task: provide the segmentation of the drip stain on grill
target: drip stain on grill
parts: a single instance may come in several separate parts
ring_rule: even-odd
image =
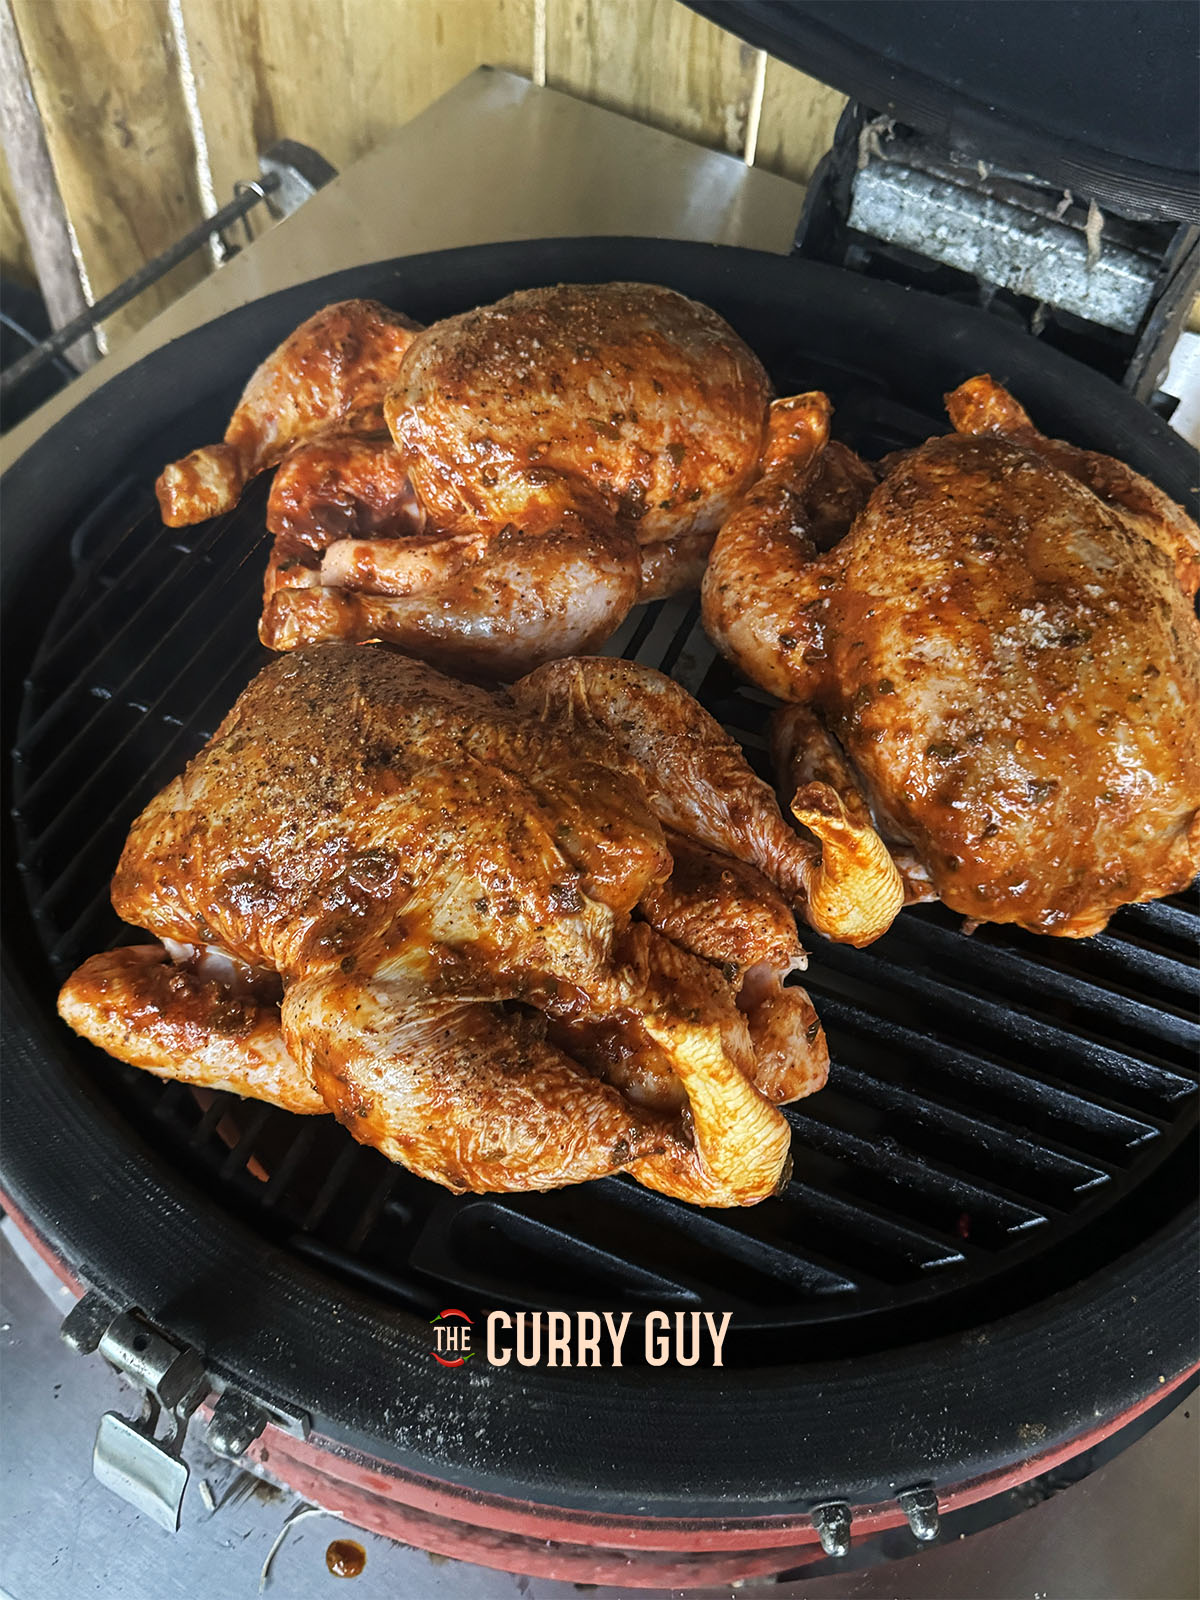
[[[330,1118],[303,1118],[225,1094],[203,1094],[114,1062],[65,1032],[63,1043],[153,1148],[230,1211],[309,1262],[386,1303],[429,1316],[447,1302],[527,1308],[730,1308],[736,1318],[726,1357],[733,1364],[847,1353],[966,1324],[976,1293],[1002,1278],[1029,1291],[1069,1280],[1078,1239],[1154,1176],[1195,1125],[1198,1028],[1194,1002],[1200,905],[1191,893],[1119,912],[1104,935],[1080,943],[987,926],[969,937],[942,906],[907,909],[885,938],[861,952],[806,934],[809,986],[826,1028],[834,1063],[827,1089],[790,1107],[796,1176],[783,1196],[746,1211],[701,1212],[619,1178],[543,1195],[454,1197],[357,1144]],[[267,483],[258,481],[235,512],[176,536],[161,528],[149,481],[119,478],[70,540],[73,577],[26,680],[12,784],[22,880],[56,982],[91,952],[132,938],[111,912],[107,885],[136,814],[200,747],[267,656],[254,642],[268,542],[263,530]],[[766,776],[768,697],[742,683],[702,633],[696,596],[682,596],[632,612],[607,649],[672,672],[742,741],[755,768]],[[824,386],[836,399],[836,434],[873,459],[945,430],[945,421],[898,402],[872,374],[788,349],[771,364],[780,393]],[[752,1330],[775,1329],[775,1343],[741,1341]]]

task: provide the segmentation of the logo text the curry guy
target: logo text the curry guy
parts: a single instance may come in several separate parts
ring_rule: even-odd
[[[434,1358],[443,1366],[462,1366],[480,1350],[490,1366],[515,1364],[526,1367],[620,1367],[641,1355],[649,1366],[722,1366],[724,1343],[732,1314],[691,1311],[649,1311],[640,1329],[631,1329],[631,1312],[520,1312],[490,1311],[482,1320],[482,1328],[462,1310],[446,1309],[433,1322],[435,1341]]]

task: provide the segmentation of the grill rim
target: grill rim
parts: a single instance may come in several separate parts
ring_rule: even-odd
[[[19,976],[6,972],[3,988],[5,1071],[0,1082],[0,1169],[10,1201],[76,1276],[118,1304],[134,1306],[203,1353],[208,1368],[291,1411],[307,1411],[321,1436],[432,1478],[535,1504],[637,1516],[778,1516],[832,1498],[878,1504],[909,1484],[931,1479],[939,1488],[987,1475],[1062,1444],[1184,1376],[1195,1364],[1195,1257],[1200,1235],[1196,1207],[1185,1207],[1134,1248],[1046,1301],[962,1333],[871,1356],[774,1368],[767,1374],[733,1370],[537,1369],[532,1375],[484,1366],[447,1371],[431,1361],[428,1328],[417,1315],[388,1307],[301,1264],[180,1179],[150,1149],[130,1149],[132,1135],[100,1093],[55,1060],[52,1026]],[[139,1235],[114,1252],[113,1215],[140,1219]],[[46,1194],[47,1165],[72,1176]],[[270,1317],[255,1321],[254,1307],[267,1303]]]
[[[200,1347],[222,1374],[319,1419],[322,1433],[431,1475],[545,1503],[719,1516],[733,1505],[746,1514],[775,1515],[801,1501],[848,1495],[864,1504],[930,1475],[972,1476],[1029,1456],[1028,1419],[1042,1419],[1038,1449],[1092,1421],[1098,1404],[1112,1415],[1194,1362],[1194,1219],[1182,1212],[1137,1250],[1038,1306],[988,1324],[986,1346],[962,1334],[871,1357],[752,1373],[538,1373],[513,1380],[510,1369],[487,1369],[489,1449],[450,1444],[436,1421],[462,1422],[465,1374],[437,1370],[419,1317],[377,1303],[285,1254],[173,1173],[63,1057],[37,981],[26,986],[11,936],[13,903],[21,904],[6,813],[5,1048],[0,1170],[16,1204],[88,1281]],[[911,324],[924,320],[975,355],[980,349],[1007,352],[1001,376],[1025,365],[1058,372],[1084,398],[1060,411],[1059,426],[1095,436],[1095,407],[1107,404],[1178,462],[1179,485],[1191,474],[1185,446],[1112,384],[975,311],[826,268],[741,250],[649,240],[602,239],[484,246],[356,268],[269,297],[222,318],[243,370],[281,322],[290,328],[325,298],[377,293],[389,272],[402,299],[405,284],[502,275],[513,283],[634,277],[695,280],[700,259],[715,280],[754,271],[799,293],[837,294]],[[7,476],[10,571],[10,595],[20,590],[81,492],[54,452],[80,459],[97,439],[110,455],[146,435],[147,381],[166,404],[177,370],[202,383],[229,362],[210,325],[155,353],[96,393],[47,434]],[[381,1439],[381,1396],[420,1395],[425,1421]],[[1026,1356],[1019,1419],[1011,1387],[994,1381],[1000,1338],[1019,1344]],[[359,1347],[379,1354],[378,1382],[330,1388],[329,1371],[364,1373],[364,1362],[344,1360],[349,1326]],[[549,1414],[528,1421],[529,1394],[555,1407],[560,1435],[574,1453],[548,1467]],[[29,660],[41,634],[31,618],[9,630],[5,657]],[[691,1432],[686,1452],[664,1456],[663,1406]],[[1038,1370],[1051,1325],[1062,1332],[1070,1358],[1061,1370]],[[947,1405],[930,1399],[958,1383],[957,1446],[947,1449]],[[269,1289],[278,1296],[261,1324],[246,1332],[246,1312]],[[20,666],[5,670],[6,713],[20,700]],[[795,1483],[794,1437],[813,1465],[804,1483]],[[749,1454],[732,1461],[729,1436],[740,1429],[752,1440]],[[720,1493],[701,1477],[715,1460],[727,1474]],[[1100,1301],[1111,1307],[1102,1333],[1092,1327]],[[578,1402],[585,1388],[593,1410],[585,1427]],[[485,1369],[470,1369],[469,1394],[479,1390]],[[840,1403],[832,1416],[825,1384],[836,1384]],[[103,1227],[92,1189],[109,1201]]]

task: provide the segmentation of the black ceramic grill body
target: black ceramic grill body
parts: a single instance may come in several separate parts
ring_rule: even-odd
[[[1140,5],[1121,0],[1012,0],[989,6],[965,0],[688,0],[693,8],[753,44],[850,96],[829,149],[810,178],[794,247],[803,256],[981,306],[1034,332],[1043,341],[1113,377],[1140,399],[1170,413],[1174,401],[1158,391],[1200,285],[1200,151],[1196,136],[1194,73],[1200,46],[1200,9],[1186,0]],[[1036,236],[1038,253],[1063,249],[1063,283],[1070,280],[1070,259],[1096,218],[1098,204],[1104,251],[1131,250],[1153,274],[1136,326],[1117,331],[1108,318],[1038,287],[1020,270],[996,269],[995,208],[1008,218],[1004,228]],[[912,222],[891,214],[913,171],[923,241],[947,226],[943,206],[960,213],[949,225],[951,242],[960,229],[982,245],[975,269],[933,244],[913,243]],[[1063,218],[1078,235],[1068,244],[1042,232],[1048,217]],[[865,230],[852,222],[862,180],[868,193]],[[939,199],[922,198],[921,172],[935,175]],[[1006,233],[1003,252],[1013,254],[1012,234]]]
[[[534,284],[628,279],[667,283],[719,309],[761,354],[781,392],[828,388],[841,436],[874,457],[943,429],[942,393],[983,369],[1009,385],[1046,429],[1123,458],[1184,501],[1192,483],[1192,454],[1163,424],[1108,382],[979,312],[805,262],[710,246],[598,238],[490,246],[365,266],[273,295],[175,341],[97,391],[34,445],[4,480],[4,686],[10,793],[4,816],[5,1034],[0,1184],[74,1275],[196,1347],[214,1372],[313,1420],[319,1434],[419,1473],[537,1503],[632,1515],[777,1516],[832,1497],[879,1504],[907,1482],[958,1483],[1008,1469],[1137,1406],[1196,1362],[1194,908],[1187,896],[1122,912],[1104,936],[1081,944],[991,928],[968,938],[940,907],[905,912],[887,938],[861,953],[813,940],[808,980],[834,1049],[830,1088],[791,1109],[797,1175],[786,1196],[742,1213],[703,1213],[617,1180],[539,1197],[453,1197],[356,1146],[336,1125],[222,1097],[204,1109],[187,1089],[119,1066],[72,1036],[54,1017],[55,988],[75,962],[123,934],[107,905],[107,884],[131,818],[199,745],[265,657],[254,636],[265,554],[262,483],[231,516],[172,533],[159,524],[150,487],[161,463],[218,436],[248,372],[301,319],[330,300],[367,294],[426,321]],[[428,1321],[443,1308],[628,1308],[731,1310],[723,1369],[438,1367]],[[738,682],[703,639],[693,596],[639,610],[612,647],[681,676],[762,761],[765,698]]]

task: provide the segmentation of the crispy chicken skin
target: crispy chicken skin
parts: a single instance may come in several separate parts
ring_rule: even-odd
[[[779,401],[772,409],[764,471],[719,535],[702,591],[705,626],[731,660],[763,687],[802,708],[781,712],[775,740],[786,784],[813,767],[812,745],[835,734],[849,763],[840,786],[849,813],[864,802],[899,860],[910,900],[934,892],[950,907],[978,921],[1013,922],[1034,931],[1084,938],[1101,930],[1117,907],[1181,890],[1200,866],[1200,630],[1192,601],[1200,569],[1197,527],[1154,486],[1118,462],[1041,436],[1014,399],[988,377],[977,377],[946,398],[956,432],[895,457],[838,542],[823,555],[811,534],[828,442],[830,403],[820,394]]]
[[[223,445],[197,452],[164,472],[158,486],[165,519],[174,526],[228,509],[251,473],[283,460],[268,506],[268,529],[277,537],[265,584],[261,638],[276,650],[324,640],[387,640],[448,670],[513,678],[550,658],[592,650],[615,630],[633,603],[697,586],[714,534],[757,469],[769,397],[768,379],[757,359],[715,312],[663,287],[620,283],[531,289],[413,333],[404,318],[389,335],[372,303],[353,301],[320,313],[282,345],[250,383]],[[360,359],[322,363],[322,339],[361,344]]]
[[[329,644],[276,659],[246,690],[209,744],[135,821],[112,883],[115,909],[168,948],[128,947],[91,958],[63,986],[59,1011],[75,1030],[121,1059],[150,1070],[307,1111],[332,1110],[360,1140],[453,1190],[538,1190],[626,1169],[646,1184],[704,1205],[748,1204],[772,1194],[787,1175],[789,1132],[777,1104],[821,1086],[827,1066],[826,1046],[806,994],[783,981],[804,962],[792,919],[771,873],[737,865],[723,852],[742,848],[723,795],[712,794],[706,823],[699,776],[668,840],[651,771],[605,730],[544,705],[536,716],[516,697],[459,683],[387,647]],[[626,669],[626,743],[653,743],[655,719],[678,713],[651,691],[636,705],[628,694],[643,669]],[[754,790],[759,780],[727,758],[721,774]]]

